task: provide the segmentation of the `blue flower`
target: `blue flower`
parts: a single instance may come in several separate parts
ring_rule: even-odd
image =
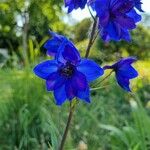
[[[134,9],[134,4],[133,0],[96,0],[92,2],[91,3],[92,8],[96,11],[97,15],[99,18],[99,26],[100,34],[101,36],[104,41],[115,40],[117,41],[123,39],[129,41],[130,41],[130,37],[129,30],[136,28],[136,23],[141,20],[141,16],[137,14],[135,10]]]
[[[65,7],[68,7],[68,13],[69,13],[74,9],[78,9],[79,8],[83,9],[85,6],[87,2],[87,0],[65,0]]]
[[[52,38],[47,40],[44,45],[44,47],[47,51],[47,55],[51,56],[55,56],[58,51],[59,48],[62,43],[68,41],[68,39],[64,36],[58,34],[49,30],[49,33]]]
[[[46,80],[46,85],[47,91],[52,91],[54,92],[54,96],[56,100],[56,104],[58,105],[62,105],[67,99],[71,100],[76,97],[83,100],[87,102],[90,102],[89,93],[89,82],[93,81],[99,77],[103,74],[103,69],[97,65],[94,61],[87,59],[81,59],[80,55],[78,51],[72,43],[68,41],[69,42],[65,42],[60,45],[59,50],[56,55],[55,60],[48,60],[41,63],[37,65],[34,69],[34,73],[39,77],[45,80]]]
[[[138,76],[138,72],[130,65],[136,61],[136,58],[134,57],[126,57],[128,58],[124,58],[120,60],[111,66],[106,66],[103,68],[104,70],[107,69],[113,69],[115,72],[117,81],[120,86],[125,90],[130,92],[131,91],[129,86],[130,82],[129,80],[134,78]]]

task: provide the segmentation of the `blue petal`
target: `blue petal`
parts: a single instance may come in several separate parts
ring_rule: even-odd
[[[141,0],[134,0],[135,4],[135,6],[140,12],[144,12],[142,9],[142,5],[141,7],[142,3]]]
[[[105,28],[106,31],[110,37],[112,39],[117,41],[120,40],[121,30],[120,26],[114,22],[109,22],[109,23]]]
[[[67,98],[65,88],[65,84],[62,85],[62,86],[54,90],[54,96],[56,101],[56,105],[61,105],[65,102]]]
[[[126,41],[130,42],[131,40],[130,34],[128,30],[122,29],[121,31],[121,35],[122,39],[126,40]]]
[[[85,6],[87,2],[87,0],[65,0],[65,7],[68,7],[68,13],[69,13],[74,9],[78,9],[79,8],[83,9]]]
[[[66,94],[68,99],[71,100],[77,95],[77,89],[73,87],[75,86],[72,85],[72,83],[69,79],[66,83],[65,90],[66,90]]]
[[[135,62],[136,61],[137,61],[136,57],[128,57],[120,59],[120,60],[116,63],[113,65],[116,66],[120,67],[124,65],[129,65]]]
[[[69,42],[64,42],[59,49],[59,53],[57,54],[56,58],[58,61],[59,62],[64,63],[69,62],[76,65],[80,60],[80,55],[78,51],[75,47],[71,41],[67,41]]]
[[[77,92],[80,91],[85,91],[88,85],[85,75],[77,71],[76,72],[72,78],[68,79],[68,81],[66,83],[66,91],[68,99],[70,99],[70,100],[74,98],[76,95],[77,97]]]
[[[116,78],[119,85],[125,90],[129,92],[131,92],[129,85],[130,84],[129,79],[124,77],[119,74],[116,73]]]
[[[47,54],[51,56],[55,56],[58,51],[58,50],[60,46],[63,42],[63,41],[67,41],[67,38],[54,32],[50,31],[49,32],[52,37],[52,39],[47,40],[44,45],[44,47],[47,51]]]
[[[77,96],[78,98],[84,100],[86,102],[90,103],[90,95],[89,86],[88,86],[85,91],[78,91]]]
[[[117,16],[114,20],[115,21],[123,28],[126,29],[134,29],[136,26],[134,20],[131,18],[126,16],[120,15],[121,16]]]
[[[55,60],[48,60],[46,61],[45,61],[41,63],[36,66],[35,67],[33,70],[35,74],[41,78],[46,79],[48,78],[50,74],[57,71],[58,67],[57,61]]]
[[[116,0],[118,1],[113,1],[115,2],[111,5],[113,6],[109,6],[113,9],[110,10],[114,13],[122,12],[120,13],[124,14],[130,11],[134,6],[134,2],[133,1],[125,0]]]
[[[66,80],[63,76],[60,76],[58,72],[53,72],[55,73],[50,74],[46,81],[46,85],[47,91],[52,91],[58,88],[64,84]]]
[[[79,65],[78,67],[77,65],[77,69],[78,71],[83,73],[86,77],[87,81],[92,81],[103,75],[104,72],[102,68],[97,64],[93,61],[88,59],[82,59]]]
[[[47,55],[54,56],[56,55],[54,54],[56,54],[59,47],[60,42],[55,40],[56,39],[50,39],[52,40],[47,40],[45,44],[44,43],[44,47],[47,51]]]
[[[138,22],[141,21],[142,17],[141,19],[141,15],[137,14],[137,13],[134,9],[130,10],[129,14],[128,12],[127,15],[133,19],[136,24]]]
[[[71,81],[72,79],[72,84],[74,87],[75,88],[76,88],[81,91],[85,90],[87,87],[87,82],[86,77],[83,73],[76,71],[76,72],[72,78]]]
[[[117,70],[117,74],[119,74],[123,77],[131,79],[137,77],[138,76],[138,72],[130,65],[124,65]]]

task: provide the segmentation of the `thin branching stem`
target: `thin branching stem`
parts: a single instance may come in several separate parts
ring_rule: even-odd
[[[113,70],[99,82],[97,83],[100,84],[106,80],[110,75],[111,77],[111,74],[115,71]],[[91,91],[92,91],[104,88],[104,87],[99,86],[101,87],[92,88]],[[105,85],[105,87],[106,87],[106,86]]]
[[[71,122],[74,110],[75,106],[76,105],[72,105],[72,100],[70,103],[70,107],[69,114],[66,126],[64,133],[62,137],[61,143],[59,149],[59,150],[63,150],[64,146],[68,133]]]
[[[93,20],[95,21],[95,18],[91,11],[89,6],[87,6],[90,14]]]
[[[86,50],[85,58],[88,58],[90,51],[91,48],[94,43],[93,40],[95,38],[95,34],[97,25],[97,17],[96,17],[93,24],[92,29],[90,36],[89,42]]]

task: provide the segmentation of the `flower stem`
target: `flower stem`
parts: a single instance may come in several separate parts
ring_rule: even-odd
[[[113,70],[99,82],[98,81],[98,85],[102,83],[110,76],[111,76],[111,74],[115,71]],[[104,88],[104,87],[99,86],[101,87],[92,88],[91,91],[98,90]],[[107,87],[106,85],[105,87]],[[97,85],[97,84],[96,83],[96,85]]]
[[[75,104],[73,107],[72,102],[70,102],[70,109],[68,118],[66,127],[63,135],[59,149],[59,150],[63,150],[63,149],[67,136],[71,122],[74,110]]]
[[[89,42],[86,50],[85,58],[88,58],[90,51],[91,48],[95,40],[94,41],[92,40],[96,38],[94,37],[97,25],[97,16],[94,20],[91,33],[90,36]]]

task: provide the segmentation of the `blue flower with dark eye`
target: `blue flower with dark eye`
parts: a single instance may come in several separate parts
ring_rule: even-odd
[[[103,70],[104,68],[104,70],[107,69],[113,69],[115,72],[117,81],[120,86],[125,90],[130,92],[131,91],[129,86],[130,82],[129,80],[134,78],[138,76],[138,72],[130,65],[133,63],[137,60],[135,57],[126,57],[128,58],[124,58],[120,60],[116,63],[111,66],[104,66]]]
[[[50,35],[52,38],[47,40],[44,45],[44,47],[47,51],[47,55],[51,56],[55,56],[58,51],[59,48],[62,43],[68,41],[68,39],[64,36],[58,34],[49,30]]]
[[[117,41],[123,39],[129,41],[130,39],[129,30],[135,29],[136,25],[135,23],[141,20],[141,16],[137,14],[135,10],[134,9],[134,4],[133,0],[96,0],[90,3],[92,7],[96,12],[98,17],[99,17],[99,26],[100,34],[102,38],[104,41],[115,40]]]
[[[103,75],[103,69],[98,66],[94,61],[87,59],[81,59],[78,51],[72,43],[68,41],[69,42],[63,42],[59,47],[58,53],[56,55],[55,60],[48,60],[41,63],[37,65],[34,69],[34,73],[39,77],[45,80],[46,80],[46,87],[48,91],[54,91],[54,96],[56,100],[56,104],[59,105],[63,104],[66,100],[66,99],[71,100],[76,97],[80,99],[82,99],[87,102],[90,102],[89,93],[89,86],[88,82],[90,82]]]
[[[65,7],[68,7],[68,13],[69,13],[74,9],[78,9],[79,8],[83,9],[85,6],[87,2],[87,0],[64,0],[65,2]]]

